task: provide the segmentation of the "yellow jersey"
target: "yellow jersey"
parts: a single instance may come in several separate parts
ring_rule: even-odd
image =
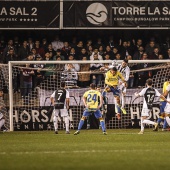
[[[89,90],[84,93],[83,97],[86,98],[86,103],[90,111],[91,110],[96,110],[99,104],[99,100],[98,99],[100,98],[101,94],[99,91],[95,90],[91,89],[93,90]]]
[[[110,86],[117,86],[119,82],[119,79],[123,80],[124,81],[125,81],[124,77],[122,75],[118,70],[115,75],[112,74],[110,70],[106,73],[105,81],[105,85],[106,84]]]
[[[167,88],[167,87],[170,83],[169,81],[165,81],[167,82],[164,82],[163,87],[162,91],[163,89],[163,93],[165,93],[165,92]],[[165,101],[162,99],[160,99],[160,101]]]

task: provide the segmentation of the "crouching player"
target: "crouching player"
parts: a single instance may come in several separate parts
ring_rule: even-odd
[[[120,118],[121,110],[124,114],[125,113],[127,112],[123,109],[125,108],[121,108],[120,99],[120,90],[118,89],[119,79],[121,79],[123,83],[127,84],[126,83],[126,82],[124,78],[120,72],[118,71],[116,67],[112,67],[106,74],[105,80],[105,84],[107,85],[104,90],[102,94],[103,96],[103,100],[105,100],[106,96],[106,92],[112,92],[114,96],[115,100],[115,112],[117,113],[116,115],[119,120]]]
[[[104,120],[103,121],[102,115],[100,111],[101,106],[102,108],[103,99],[102,101],[102,96],[100,92],[96,90],[96,85],[92,83],[91,85],[90,83],[90,90],[86,91],[83,96],[83,102],[85,106],[85,112],[84,110],[83,115],[80,121],[78,126],[78,130],[74,133],[74,135],[78,135],[79,134],[81,129],[83,125],[85,120],[89,115],[94,114],[97,119],[99,119],[102,130],[104,135],[108,134],[106,132],[106,130]],[[100,103],[99,105],[98,96],[100,99]]]

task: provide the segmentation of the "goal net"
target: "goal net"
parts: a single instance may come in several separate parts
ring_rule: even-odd
[[[99,84],[103,91],[104,87],[104,79],[105,71],[96,70],[94,71],[85,70],[81,69],[81,65],[94,63],[93,61],[75,61],[71,62],[67,61],[29,61],[31,62],[23,61],[21,62],[11,62],[7,65],[3,64],[0,65],[0,89],[4,89],[4,95],[1,101],[5,104],[4,114],[6,118],[6,125],[11,131],[16,130],[53,130],[53,108],[51,105],[50,96],[56,89],[60,87],[60,82],[65,80],[69,93],[70,91],[70,109],[69,113],[70,119],[70,128],[76,129],[83,112],[84,108],[82,100],[82,97],[85,91],[89,90],[89,87],[84,88],[79,86],[78,80],[81,75],[86,75],[90,76],[98,74],[102,75],[103,79]],[[125,98],[125,107],[127,114],[123,115],[119,121],[115,115],[114,102],[113,93],[107,93],[108,103],[106,117],[106,126],[108,129],[140,127],[140,114],[142,107],[142,97],[136,98],[133,94],[138,91],[139,92],[144,85],[139,82],[138,86],[132,88],[128,88]],[[152,72],[153,82],[153,86],[159,90],[162,94],[162,87],[165,80],[166,82],[166,78],[170,73],[170,65],[165,61],[161,60],[159,65],[158,61],[135,61],[131,60],[129,65],[131,69],[131,75],[138,75],[138,80],[140,80],[140,75]],[[159,112],[159,100],[155,100],[151,118],[155,120],[157,119]],[[67,71],[64,66],[72,63],[76,63],[80,65],[80,71]],[[141,69],[140,67],[134,67],[135,65],[144,64],[147,62],[158,63],[154,66]],[[92,117],[91,128],[98,128],[98,122]],[[59,124],[59,129],[65,129],[62,118]],[[110,61],[97,61],[96,63],[101,63],[110,64]],[[27,77],[27,72],[32,72],[31,79]],[[86,128],[86,123],[83,128]]]

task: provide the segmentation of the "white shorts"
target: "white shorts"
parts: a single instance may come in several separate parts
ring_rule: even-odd
[[[167,103],[164,110],[166,112],[164,113],[170,114],[170,104],[168,103]]]
[[[151,110],[147,108],[142,108],[142,110],[141,117],[146,116],[146,117],[150,116],[150,114]]]
[[[63,117],[68,116],[68,112],[67,109],[54,109],[54,116],[59,116]],[[59,114],[60,112],[60,116]]]

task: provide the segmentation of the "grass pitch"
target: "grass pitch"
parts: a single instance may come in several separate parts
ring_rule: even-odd
[[[154,132],[150,129],[147,129],[144,135],[138,135],[139,129],[134,129],[132,130],[108,130],[108,135],[103,135],[101,130],[82,130],[80,134],[76,136],[72,135],[75,131],[71,130],[71,134],[67,135],[64,131],[59,131],[59,135],[55,135],[53,131],[27,132],[18,132],[0,133],[0,170],[28,170],[48,170],[68,170],[118,170],[120,169],[125,170],[161,170],[169,170],[170,141],[170,132]]]

